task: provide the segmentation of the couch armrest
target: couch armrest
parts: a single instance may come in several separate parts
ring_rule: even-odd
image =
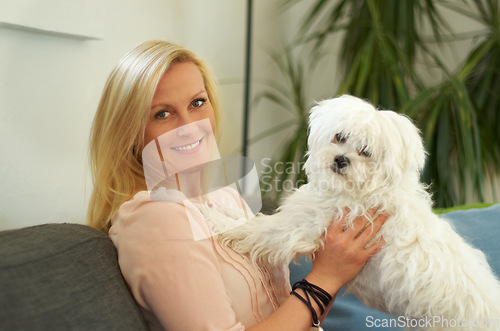
[[[107,235],[87,226],[76,224],[47,224],[38,226],[0,232],[0,320],[4,330],[148,330],[144,320],[121,275],[114,246]]]

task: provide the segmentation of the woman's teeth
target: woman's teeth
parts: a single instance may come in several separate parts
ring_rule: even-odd
[[[175,147],[173,147],[171,148],[177,151],[187,151],[191,150],[195,148],[200,144],[201,140],[201,139],[192,144],[183,146]]]

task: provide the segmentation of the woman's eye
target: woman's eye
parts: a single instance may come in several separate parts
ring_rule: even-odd
[[[206,101],[207,100],[203,98],[199,98],[199,99],[194,100],[191,105],[194,108],[198,108],[202,106]]]
[[[169,115],[170,117],[170,112],[165,110],[163,110],[158,112],[153,116],[157,119],[163,119],[168,117]]]

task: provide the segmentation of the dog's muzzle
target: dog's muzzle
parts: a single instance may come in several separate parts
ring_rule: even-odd
[[[350,165],[350,161],[349,158],[344,155],[337,155],[336,157],[335,155],[334,161],[331,167],[334,172],[340,174],[346,173],[345,172],[345,168],[346,168]]]

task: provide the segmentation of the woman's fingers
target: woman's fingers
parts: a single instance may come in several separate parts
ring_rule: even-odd
[[[375,237],[389,216],[384,213],[378,213],[377,209],[369,209],[365,215],[359,216],[353,220],[352,224],[348,225],[346,221],[346,214],[340,219],[333,223],[328,230],[328,232],[332,231],[342,236],[347,236],[357,243],[357,246],[363,247],[371,240]]]
[[[371,246],[365,249],[366,250],[366,254],[370,257],[373,256],[379,252],[382,248],[385,243],[383,236],[382,236],[379,241],[378,241]]]
[[[350,229],[355,231],[357,229],[359,232],[361,224],[366,224],[366,217],[372,219],[374,214],[376,213],[376,209],[371,209],[367,211],[366,215],[358,216],[353,220],[352,224],[348,224],[347,218],[350,212],[347,208],[340,217],[332,223],[330,227],[337,232],[344,232]]]
[[[349,230],[357,231],[356,235],[366,228],[367,225],[369,225],[383,214],[379,214],[377,209],[371,207],[365,214],[355,217],[351,224],[348,223],[347,218],[349,214],[348,210],[336,221],[332,223],[332,227],[334,227],[343,232]]]
[[[378,232],[381,228],[385,222],[387,220],[388,216],[387,214],[378,214],[375,219],[374,218],[372,222],[365,220],[365,224],[363,228],[356,234],[355,238],[362,237],[367,237],[370,239],[374,237]]]

